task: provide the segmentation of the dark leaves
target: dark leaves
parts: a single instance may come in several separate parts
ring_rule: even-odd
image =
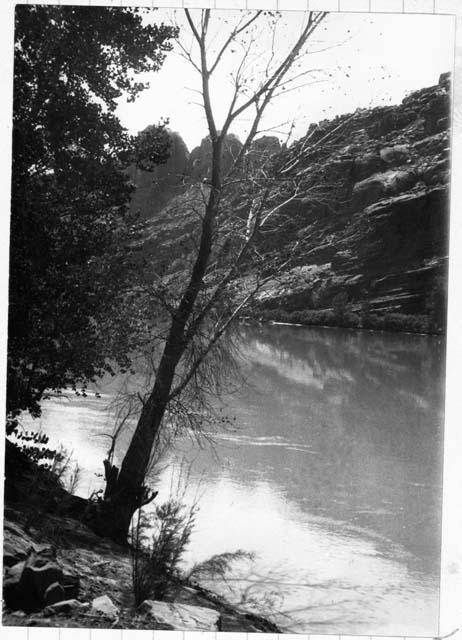
[[[12,415],[23,409],[39,414],[41,397],[46,389],[58,390],[65,386],[85,388],[85,383],[110,369],[129,365],[128,355],[135,341],[131,309],[123,293],[136,276],[130,262],[129,244],[137,234],[138,221],[128,214],[128,203],[133,187],[121,170],[133,156],[132,140],[113,113],[118,99],[124,92],[133,98],[146,86],[135,79],[137,73],[156,70],[160,67],[176,33],[174,29],[161,25],[143,25],[140,12],[124,8],[39,6],[17,5],[16,10],[14,93],[9,308],[8,409]],[[158,152],[151,148],[151,161],[165,154],[162,144]]]

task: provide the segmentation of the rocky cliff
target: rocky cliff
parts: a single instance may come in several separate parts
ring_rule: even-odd
[[[429,314],[444,307],[444,287],[447,273],[449,194],[449,122],[450,97],[449,74],[442,74],[437,85],[412,93],[399,106],[362,110],[311,126],[306,136],[286,151],[286,162],[290,167],[289,176],[298,183],[299,196],[279,215],[287,224],[273,224],[274,231],[265,235],[261,245],[270,260],[273,253],[281,250],[281,243],[293,251],[289,269],[261,295],[261,305],[270,309],[282,308],[287,311],[306,309],[329,309],[341,305],[352,311],[365,310],[380,313]]]
[[[268,318],[297,321],[320,317],[319,312],[332,312],[345,323],[345,314],[384,316],[394,314],[431,319],[433,328],[440,329],[444,325],[445,291],[448,258],[450,82],[449,74],[442,74],[437,85],[411,93],[399,105],[364,109],[310,126],[305,136],[287,148],[281,148],[277,140],[268,136],[255,142],[257,155],[264,148],[283,169],[277,176],[277,185],[294,185],[294,197],[271,221],[271,225],[259,239],[259,250],[268,263],[268,275],[275,275],[259,295],[251,313]],[[186,152],[181,150],[184,173],[189,183],[206,179],[210,163],[210,142],[205,138],[185,162]],[[158,230],[165,219],[171,228],[168,235],[172,237],[174,224],[181,234],[192,221],[184,221],[171,214],[175,210],[172,200],[168,207],[153,218],[152,223]],[[146,207],[154,191],[140,183],[134,202]],[[225,153],[234,156],[241,143],[231,135]],[[283,270],[270,271],[276,255],[288,258]]]

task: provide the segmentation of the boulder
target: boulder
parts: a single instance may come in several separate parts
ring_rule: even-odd
[[[416,184],[418,177],[414,170],[391,170],[381,173],[375,174],[369,178],[355,184],[353,190],[353,201],[355,205],[363,207],[378,201],[382,198],[388,196],[392,196],[411,188]]]
[[[26,565],[26,561],[22,561],[7,569],[3,584],[3,598],[6,606],[11,609],[23,609],[27,611],[37,610],[41,607],[42,601],[36,592],[34,585],[31,581],[29,571],[29,579],[24,578],[24,573]]]
[[[384,162],[388,164],[399,165],[404,163],[408,161],[410,157],[409,147],[405,145],[396,145],[392,146],[385,147],[380,150],[380,157]]]
[[[93,611],[96,611],[105,615],[108,617],[114,618],[118,617],[119,613],[119,609],[118,608],[107,595],[104,595],[94,599],[91,607]]]
[[[140,606],[138,610],[141,613],[154,618],[159,624],[168,625],[174,630],[207,631],[216,631],[218,628],[218,621],[220,617],[220,612],[210,608],[173,602],[173,603],[160,601],[146,600]]]
[[[61,600],[69,599],[78,595],[79,585],[79,578],[65,575],[61,568],[54,559],[56,555],[56,551],[48,545],[32,545],[28,558],[7,568],[4,582],[3,595],[6,606],[11,609],[22,609],[26,611],[34,611]]]
[[[29,563],[30,557],[26,562],[18,584],[18,589],[25,601],[23,607],[30,611],[46,605],[45,594],[48,588],[54,583],[60,583],[64,577],[61,569],[56,563],[49,561],[42,565],[37,565],[33,563],[34,559]]]

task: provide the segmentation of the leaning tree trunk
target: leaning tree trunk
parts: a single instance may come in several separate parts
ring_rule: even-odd
[[[103,501],[94,514],[92,526],[99,533],[122,543],[126,542],[132,518],[135,511],[151,501],[156,494],[150,492],[145,483],[151,457],[151,453],[164,416],[173,375],[164,370],[163,376],[159,367],[156,383],[153,390],[141,413],[136,429],[126,454],[119,469],[114,465],[110,464],[108,460],[104,461],[106,482],[106,487]]]
[[[221,187],[221,165],[222,139],[219,135],[212,142],[213,151],[211,188],[202,224],[200,245],[195,263],[187,286],[172,320],[171,326],[157,372],[154,387],[144,406],[128,449],[119,469],[105,460],[106,488],[103,500],[91,517],[91,526],[99,533],[122,543],[126,542],[132,517],[136,510],[146,504],[155,497],[145,484],[153,447],[167,407],[176,369],[184,353],[188,343],[185,329],[190,318],[206,272],[212,248],[213,225],[218,211]]]
[[[100,534],[111,538],[121,543],[126,543],[131,521],[135,511],[149,502],[157,494],[151,493],[145,485],[145,476],[148,470],[150,453],[157,433],[161,425],[164,411],[160,406],[146,406],[141,415],[132,441],[120,469],[106,460],[104,461],[106,481],[106,487],[102,503],[98,505],[92,517],[92,527]]]

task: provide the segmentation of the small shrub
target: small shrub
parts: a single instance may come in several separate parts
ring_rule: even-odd
[[[177,500],[173,499],[156,507],[154,514],[147,516],[139,510],[136,523],[132,529],[132,579],[136,606],[140,605],[146,599],[151,597],[162,600],[172,585],[180,576],[179,566],[191,536],[194,525],[196,510],[196,506],[186,507]],[[154,529],[149,542],[149,536],[148,531]]]

